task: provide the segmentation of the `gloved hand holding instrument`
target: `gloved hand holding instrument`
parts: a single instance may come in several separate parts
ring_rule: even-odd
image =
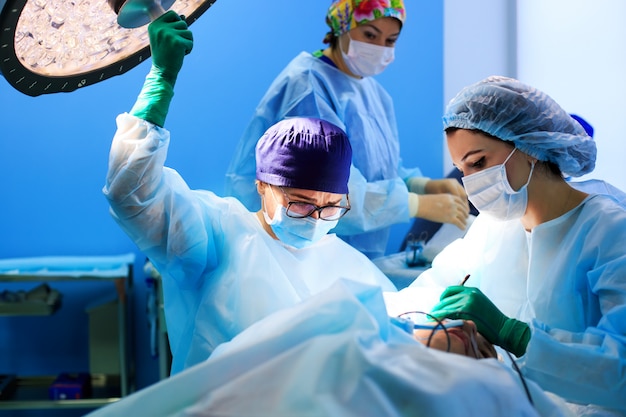
[[[431,314],[439,319],[447,318],[473,320],[479,332],[490,342],[503,348],[519,357],[524,354],[531,335],[529,326],[523,322],[506,316],[477,288],[458,285],[449,287],[440,295],[440,302],[433,309]]]
[[[162,127],[169,109],[170,102],[174,94],[173,89],[179,72],[182,67],[184,56],[193,50],[193,35],[184,19],[171,9],[149,24],[148,29],[152,59],[152,66],[135,104],[131,110],[131,114]]]

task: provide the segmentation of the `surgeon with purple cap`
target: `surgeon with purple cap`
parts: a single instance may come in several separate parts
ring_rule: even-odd
[[[112,216],[153,264],[162,277],[165,313],[173,359],[172,374],[205,360],[218,345],[230,340],[249,326],[274,312],[296,304],[326,289],[342,277],[388,291],[395,291],[394,285],[362,254],[329,232],[349,209],[348,186],[352,150],[346,134],[335,125],[316,118],[289,118],[274,124],[261,136],[256,148],[256,186],[263,205],[258,212],[251,212],[234,198],[222,198],[209,191],[191,189],[176,171],[164,166],[171,134],[163,127],[173,93],[174,85],[185,55],[192,50],[193,37],[186,24],[175,12],[169,11],[148,26],[152,55],[152,66],[137,100],[130,112],[118,115],[117,122],[118,129],[112,143],[106,184],[103,191],[109,202]]]

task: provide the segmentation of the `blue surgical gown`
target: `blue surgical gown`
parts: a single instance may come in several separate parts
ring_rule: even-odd
[[[334,235],[328,235],[319,242],[305,249],[295,250],[271,238],[263,229],[255,213],[251,213],[236,199],[219,197],[209,191],[191,190],[177,172],[164,166],[169,142],[169,132],[128,114],[123,114],[117,117],[118,129],[112,144],[104,194],[109,201],[113,217],[149,259],[162,276],[165,314],[173,357],[172,374],[205,360],[217,345],[230,340],[248,326],[271,313],[299,302],[324,289],[341,277],[377,286],[387,291],[395,291],[393,284],[367,258]]]
[[[256,177],[255,146],[258,140],[271,125],[285,118],[296,116],[322,118],[340,127],[348,134],[353,150],[353,163],[350,176],[349,186],[351,209],[334,231],[343,239],[372,259],[384,255],[389,237],[391,225],[409,221],[408,190],[404,179],[422,176],[418,168],[406,169],[401,164],[398,134],[392,98],[372,76],[358,79],[348,76],[333,66],[307,52],[302,52],[292,60],[273,82],[260,102],[249,124],[243,133],[227,172],[225,189],[227,194],[238,198],[250,210],[259,210],[260,200],[254,182]]]
[[[605,407],[626,414],[626,211],[611,196],[595,194],[589,196],[577,207],[562,216],[537,226],[528,234],[518,220],[502,222],[485,215],[478,216],[464,238],[451,243],[434,259],[432,267],[419,276],[405,292],[420,291],[420,286],[440,286],[457,285],[466,274],[471,274],[466,286],[478,287],[504,314],[529,323],[532,333],[526,354],[516,360],[523,373],[546,389],[574,403]]]

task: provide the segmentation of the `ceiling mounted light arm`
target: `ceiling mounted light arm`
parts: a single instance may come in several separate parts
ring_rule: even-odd
[[[132,0],[125,2],[117,9],[122,14],[118,16],[107,2],[50,0],[7,0],[0,12],[0,72],[12,86],[21,92],[30,96],[62,92],[70,92],[126,72],[147,59],[150,55],[147,27],[140,27],[152,20],[152,15],[163,12],[169,6],[179,14],[184,15],[189,26],[195,21],[217,0],[166,0],[162,3],[157,1],[162,10],[151,8],[147,15],[142,10],[155,0]],[[121,15],[123,24],[136,28],[132,29],[120,26],[118,21]],[[142,19],[146,22],[139,24]]]
[[[108,0],[110,7],[117,15],[117,21],[119,25],[125,28],[137,28],[149,23],[164,14],[173,4],[174,0]]]

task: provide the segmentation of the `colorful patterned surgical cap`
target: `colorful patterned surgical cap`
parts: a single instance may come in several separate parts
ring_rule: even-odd
[[[331,5],[328,10],[326,21],[331,29],[332,34],[338,36],[358,26],[382,17],[393,17],[404,23],[406,15],[404,5],[404,0],[336,0]]]
[[[511,78],[496,76],[492,76],[463,89],[449,103],[443,117],[444,130],[450,127],[479,130],[502,140],[513,142],[519,150],[542,161],[549,161],[555,163],[565,175],[576,177],[589,173],[595,168],[596,152],[596,144],[581,124],[572,117],[553,99],[542,91]]]

